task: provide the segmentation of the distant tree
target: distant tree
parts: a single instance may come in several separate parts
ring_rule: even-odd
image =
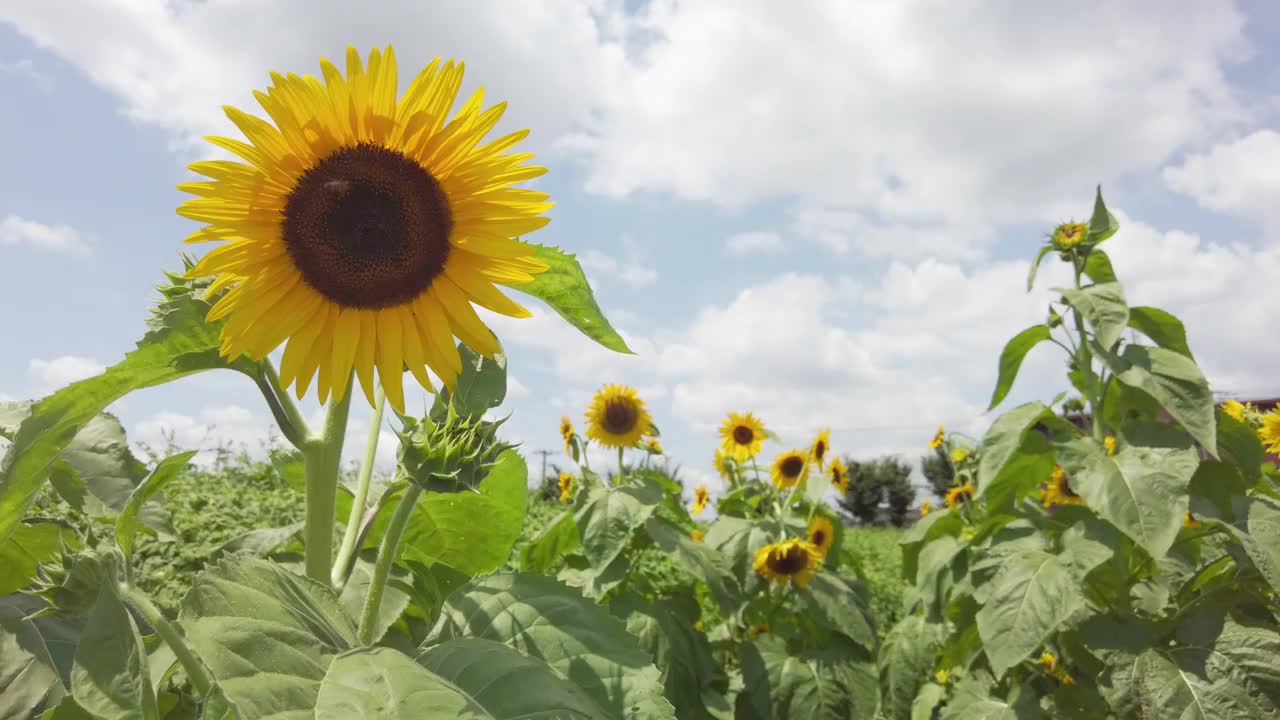
[[[892,473],[886,484],[886,488],[890,522],[897,527],[905,527],[907,523],[907,516],[916,496],[916,491],[910,481],[911,466],[897,457],[889,459],[892,465]]]
[[[863,525],[870,525],[886,522],[899,526],[905,525],[907,513],[916,494],[909,481],[911,466],[897,456],[887,455],[868,461],[860,461],[846,458],[845,462],[849,472],[849,490],[837,500],[840,509]]]
[[[939,498],[944,497],[953,484],[954,468],[943,449],[937,448],[920,458],[922,471],[934,494]]]

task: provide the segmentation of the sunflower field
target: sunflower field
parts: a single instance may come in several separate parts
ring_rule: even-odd
[[[1004,402],[1029,351],[1065,353],[1064,393],[1006,410],[979,439],[939,430],[930,443],[952,480],[943,499],[900,537],[902,603],[886,616],[866,583],[885,563],[856,543],[827,498],[850,492],[851,473],[816,420],[807,446],[783,449],[760,415],[743,411],[724,418],[714,463],[727,492],[684,487],[650,462],[663,453],[660,430],[634,387],[600,387],[579,429],[565,416],[559,430],[576,469],[560,473],[536,532],[528,530],[530,478],[524,456],[500,436],[508,370],[501,344],[473,308],[528,317],[497,285],[535,297],[603,348],[631,352],[601,311],[574,254],[522,239],[547,224],[548,195],[516,186],[545,172],[515,148],[528,132],[487,139],[506,104],[485,107],[482,89],[453,111],[464,67],[437,60],[416,74],[401,97],[392,49],[321,64],[321,77],[274,73],[259,100],[270,121],[227,107],[245,139],[209,139],[239,159],[193,163],[208,180],[179,186],[192,196],[177,211],[200,225],[186,240],[213,248],[165,276],[145,334],[120,362],[35,402],[0,402],[0,720],[303,718],[658,719],[1280,718],[1280,475],[1265,454],[1280,452],[1280,410],[1215,403],[1178,319],[1162,309],[1129,305],[1103,246],[1118,228],[1098,191],[1090,220],[1058,226],[1034,258],[1028,290],[1042,261],[1065,262],[1074,276],[1042,321],[1011,338],[998,359],[992,410]],[[145,464],[132,455],[108,406],[130,393],[212,370],[235,373],[258,389],[289,447],[271,456],[271,473],[235,488],[207,481],[204,496],[176,483],[196,453],[184,450]],[[369,402],[375,417],[358,471],[345,479],[340,464],[351,402]],[[242,506],[247,525],[194,549],[174,511],[222,517]],[[394,477],[374,481],[373,462],[387,405],[399,443]],[[310,427],[295,403],[313,389],[326,411],[320,427]],[[406,402],[405,372],[434,399],[416,415]],[[172,562],[151,564],[153,544],[167,542]],[[591,468],[593,446],[617,461]],[[244,492],[286,499],[246,503]]]

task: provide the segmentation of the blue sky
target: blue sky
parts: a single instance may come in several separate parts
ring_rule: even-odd
[[[586,2],[379,3],[375,11],[335,2],[81,2],[76,5],[15,0],[0,9],[0,305],[5,311],[0,397],[35,397],[119,359],[139,336],[162,268],[173,268],[191,224],[174,213],[187,162],[214,155],[203,134],[236,134],[218,108],[225,103],[258,113],[250,91],[266,87],[270,70],[317,73],[319,57],[394,43],[404,79],[436,54],[467,61],[467,90],[484,84],[489,101],[510,101],[499,131],[531,127],[529,147],[551,171],[537,183],[555,199],[551,225],[529,238],[578,253],[604,309],[638,354],[630,358],[603,351],[531,299],[534,319],[492,321],[509,353],[511,434],[530,450],[558,448],[557,419],[568,413],[580,427],[589,394],[606,381],[638,386],[664,434],[664,446],[690,479],[712,482],[713,429],[728,410],[753,410],[783,437],[766,455],[806,443],[819,427],[830,427],[835,450],[863,457],[891,451],[916,459],[938,423],[979,436],[999,350],[1009,336],[1040,318],[1062,273],[1052,268],[1030,297],[1023,290],[1027,261],[1055,222],[1087,215],[1097,182],[1124,226],[1109,248],[1132,304],[1154,304],[1181,314],[1215,391],[1244,395],[1280,395],[1274,280],[1280,273],[1280,54],[1269,41],[1280,31],[1280,12],[1272,2],[1074,3],[1046,15],[1028,3],[993,3],[961,13],[928,3]],[[186,446],[257,442],[271,422],[252,385],[230,374],[211,373],[129,396],[114,407],[135,440],[157,442],[167,428]],[[1029,362],[1008,403],[1050,397],[1063,387],[1059,357],[1043,347]],[[368,408],[356,407],[347,450],[354,458],[368,425]],[[395,455],[389,434],[380,453],[385,466]]]

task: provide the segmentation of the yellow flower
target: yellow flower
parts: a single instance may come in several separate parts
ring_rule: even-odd
[[[699,484],[695,490],[695,495],[691,512],[694,517],[701,513],[708,503],[710,498],[708,487],[704,484]]]
[[[1245,408],[1243,404],[1233,399],[1229,399],[1222,403],[1221,407],[1226,414],[1239,422],[1244,422],[1244,414]]]
[[[566,455],[572,452],[571,445],[571,440],[574,434],[574,428],[569,416],[563,416],[560,422],[559,431],[564,441]]]
[[[572,495],[574,480],[573,476],[567,473],[562,472],[559,476],[560,502],[568,502]]]
[[[1084,499],[1073,491],[1069,483],[1065,471],[1059,466],[1055,466],[1051,473],[1050,483],[1040,485],[1043,508],[1050,509],[1060,505],[1084,504]]]
[[[945,669],[941,669],[934,674],[934,678],[937,683],[942,685],[946,685],[949,680],[949,673]]]
[[[729,455],[726,454],[722,448],[716,448],[713,463],[718,473],[721,478],[727,480],[731,477],[732,471],[732,461]]]
[[[1036,662],[1048,673],[1053,673],[1056,667],[1056,658],[1051,652],[1045,651]]]
[[[646,439],[645,444],[647,450],[654,454],[662,454],[663,452],[659,440],[656,438],[651,437]]]
[[[1276,408],[1261,417],[1261,426],[1258,430],[1259,437],[1262,441],[1267,452],[1271,454],[1280,454],[1280,403],[1277,403]]]
[[[793,450],[782,453],[775,458],[771,470],[771,478],[776,487],[783,489],[792,487],[796,485],[806,470],[807,460],[806,454],[799,450]]]
[[[769,626],[766,624],[758,624],[749,629],[749,634],[752,639],[762,634],[766,634],[769,630]]]
[[[809,543],[817,550],[820,555],[825,556],[833,544],[835,532],[831,522],[821,515],[815,515],[809,524],[807,534]]]
[[[948,508],[954,507],[960,503],[969,501],[973,498],[974,490],[973,484],[967,481],[963,485],[952,487],[948,491],[945,498],[945,503]]]
[[[955,448],[951,453],[950,458],[953,464],[959,464],[966,460],[969,455],[969,451],[964,448]]]
[[[1071,686],[1076,684],[1074,677],[1069,674],[1064,668],[1061,668],[1054,674],[1063,685]]]
[[[811,447],[811,456],[817,465],[820,471],[825,470],[825,457],[830,448],[830,429],[823,429],[817,435]]]
[[[931,512],[932,506],[930,501],[927,498],[922,504],[920,508],[920,513],[922,517],[927,516]]]
[[[1055,249],[1062,250],[1069,249],[1077,245],[1088,236],[1088,228],[1085,224],[1079,223],[1065,223],[1059,225],[1054,231],[1051,237],[1052,243]]]
[[[1188,512],[1184,514],[1183,522],[1183,526],[1190,529],[1197,529],[1202,527],[1202,523],[1192,513]]]
[[[586,414],[588,424],[586,432],[588,437],[607,447],[618,448],[634,447],[644,435],[651,431],[651,419],[643,402],[632,387],[620,385],[605,385],[596,393]]]
[[[528,284],[549,266],[535,258],[536,247],[514,239],[547,225],[548,194],[508,186],[543,175],[545,168],[523,165],[529,154],[502,154],[529,134],[523,130],[480,144],[505,111],[505,102],[482,111],[483,91],[478,88],[450,122],[449,115],[462,80],[463,64],[435,59],[413,79],[400,99],[394,51],[370,52],[366,68],[356,48],[346,50],[346,76],[328,60],[320,59],[323,77],[272,74],[273,85],[256,96],[273,123],[229,107],[224,110],[248,141],[213,137],[209,141],[245,160],[193,162],[190,169],[211,179],[177,186],[196,197],[181,204],[177,214],[204,224],[184,241],[217,243],[187,274],[188,279],[213,277],[205,297],[219,296],[206,321],[227,320],[220,331],[222,356],[262,360],[285,342],[279,381],[302,398],[314,378],[320,402],[344,400],[353,370],[370,403],[374,404],[375,372],[395,410],[404,411],[403,374],[406,368],[421,385],[431,389],[427,366],[450,388],[462,367],[454,336],[486,357],[502,351],[498,341],[474,310],[472,303],[514,318],[531,315],[495,287]]]
[[[1107,435],[1104,439],[1104,447],[1107,455],[1110,456],[1114,455],[1116,451],[1116,444],[1117,442],[1115,437],[1111,435]]]
[[[694,629],[700,632],[704,630],[703,620],[700,617],[694,624]]]
[[[832,485],[842,496],[847,493],[849,485],[849,477],[846,468],[841,458],[837,457],[832,460],[830,467],[830,473]]]
[[[929,446],[931,449],[935,449],[941,446],[945,438],[945,429],[943,424],[940,424],[932,440],[930,441]]]
[[[766,582],[774,582],[783,586],[792,581],[801,588],[807,587],[808,581],[821,562],[821,555],[814,546],[803,540],[793,538],[782,542],[764,546],[757,553],[753,563],[753,570],[762,576]]]
[[[722,425],[720,432],[724,451],[736,461],[740,463],[750,459],[758,454],[765,438],[763,423],[749,412],[745,414],[732,412]]]
[[[705,534],[702,530],[695,529],[690,532],[690,537],[694,540],[698,542],[703,542],[705,539]]]

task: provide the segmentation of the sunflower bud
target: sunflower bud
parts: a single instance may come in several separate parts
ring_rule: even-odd
[[[1056,309],[1050,306],[1047,322],[1048,328],[1053,329],[1059,327],[1063,324],[1063,319]]]
[[[429,417],[420,421],[403,415],[404,427],[400,434],[399,464],[406,479],[428,490],[440,492],[456,492],[474,489],[494,465],[502,452],[516,446],[497,440],[497,429],[507,418],[493,422],[458,415],[451,402],[445,415],[434,420]]]

